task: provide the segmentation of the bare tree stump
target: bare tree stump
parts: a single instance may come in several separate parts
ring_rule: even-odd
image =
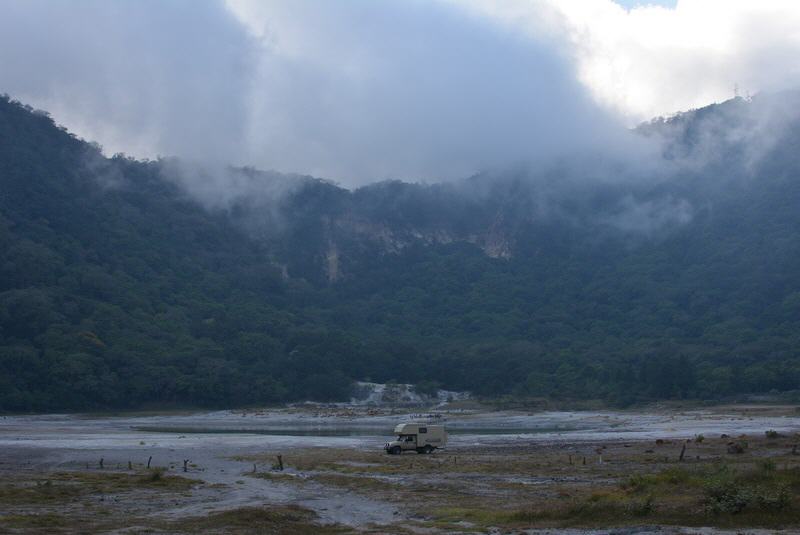
[[[183,472],[188,472],[188,466],[187,466],[189,461],[188,459],[184,459],[183,462]]]
[[[128,470],[132,470],[133,469],[132,467],[132,463],[129,459],[128,464]]]
[[[284,470],[283,460],[282,459],[282,455],[277,455],[277,459],[278,465],[279,470],[282,471]]]
[[[104,468],[104,460],[101,456],[99,463],[100,470]]]

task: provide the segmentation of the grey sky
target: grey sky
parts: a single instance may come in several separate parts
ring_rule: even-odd
[[[645,6],[659,6],[671,8],[674,8],[677,3],[677,0],[613,0],[618,4],[628,9]]]
[[[91,0],[5,1],[0,27],[0,90],[52,112],[57,121],[104,145],[108,152],[122,151],[138,156],[172,155],[316,174],[352,184],[387,178],[436,180],[467,175],[482,168],[549,155],[569,145],[575,147],[591,144],[599,132],[613,127],[614,119],[593,103],[586,88],[577,81],[560,43],[523,37],[446,3],[417,1],[343,2],[294,1],[270,6],[262,29],[255,20],[244,25],[223,3],[214,1]]]
[[[175,155],[194,160],[245,165],[324,176],[351,185],[389,178],[433,180],[461,177],[483,169],[586,151],[620,151],[627,126],[653,112],[667,112],[727,96],[735,79],[750,89],[795,83],[797,70],[783,68],[794,56],[794,3],[766,0],[772,11],[754,17],[746,2],[731,0],[725,17],[712,17],[717,0],[681,0],[675,9],[640,7],[627,12],[610,0],[420,0],[350,1],[156,0],[0,0],[0,91],[51,112],[56,120],[85,138],[101,142],[109,153],[121,151],[140,157]],[[709,27],[708,35],[726,37],[743,24],[731,14],[747,15],[748,40],[765,34],[769,38],[750,47],[739,65],[702,41],[692,50],[693,29],[718,18],[729,26]],[[771,29],[773,10],[783,22]],[[653,4],[628,0],[624,4]]]

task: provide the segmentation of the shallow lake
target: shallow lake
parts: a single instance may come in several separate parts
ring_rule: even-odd
[[[207,445],[211,447],[291,446],[336,447],[345,444],[380,444],[391,438],[394,425],[414,419],[409,412],[370,414],[365,411],[344,414],[276,409],[259,411],[218,411],[209,413],[105,416],[101,415],[62,415],[8,416],[0,418],[0,444],[44,448],[93,448],[126,447],[144,444],[166,447]],[[554,411],[533,413],[517,412],[446,412],[430,423],[445,423],[450,437],[450,446],[496,442],[583,441],[614,439],[629,440],[676,437],[690,438],[699,434],[761,434],[771,429],[784,433],[800,432],[800,416],[790,413],[779,415],[752,415],[735,411],[690,410],[686,411],[601,411],[589,412]]]

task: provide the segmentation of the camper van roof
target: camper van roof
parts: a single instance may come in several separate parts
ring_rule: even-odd
[[[444,426],[441,424],[430,424],[426,422],[405,422],[397,425],[395,428],[397,430],[404,428],[407,426],[412,427],[418,427],[439,428]]]

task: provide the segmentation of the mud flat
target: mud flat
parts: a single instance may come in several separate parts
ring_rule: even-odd
[[[437,414],[413,415],[408,411],[387,408],[306,406],[283,409],[170,414],[6,416],[0,418],[0,532],[251,533],[593,533],[613,533],[797,533],[800,529],[800,412],[793,406],[750,406],[691,410],[563,412],[499,412],[437,409]],[[447,448],[428,455],[386,456],[381,449],[396,423],[423,416],[446,423],[451,434]]]

